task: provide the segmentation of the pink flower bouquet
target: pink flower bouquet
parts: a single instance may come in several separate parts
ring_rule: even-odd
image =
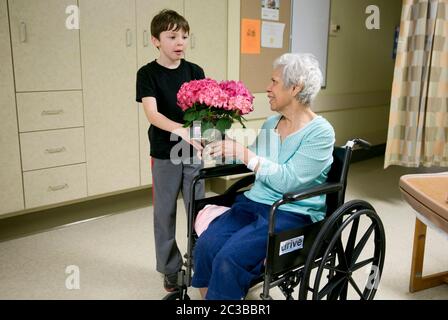
[[[194,121],[201,121],[201,132],[203,133],[207,130],[213,128],[218,130],[222,133],[229,129],[234,121],[238,121],[245,128],[243,121],[243,115],[250,113],[253,109],[253,96],[241,81],[219,81],[207,78],[200,80],[193,80],[182,85],[177,95],[178,106],[185,112],[184,118],[185,122],[184,127],[191,127]]]

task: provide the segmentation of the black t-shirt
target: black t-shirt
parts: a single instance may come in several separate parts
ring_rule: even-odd
[[[170,69],[160,65],[155,60],[140,68],[137,73],[136,92],[136,102],[142,102],[143,97],[153,97],[156,99],[158,112],[162,114],[171,120],[180,123],[184,123],[183,117],[184,113],[181,108],[177,105],[177,93],[183,83],[193,80],[197,80],[205,78],[203,69],[197,65],[189,62],[182,59],[180,65],[175,69]],[[161,159],[170,159],[170,154],[171,148],[181,140],[179,136],[177,141],[170,141],[171,133],[155,126],[151,125],[148,131],[150,143],[150,156]]]

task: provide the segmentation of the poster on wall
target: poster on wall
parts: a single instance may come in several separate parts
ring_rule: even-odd
[[[261,0],[262,15],[262,19],[264,20],[268,20],[279,21],[280,0]]]

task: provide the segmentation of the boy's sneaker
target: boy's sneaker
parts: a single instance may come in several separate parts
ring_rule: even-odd
[[[164,287],[167,292],[173,292],[179,290],[177,282],[178,276],[178,274],[177,273],[173,273],[171,274],[165,274],[164,277]]]

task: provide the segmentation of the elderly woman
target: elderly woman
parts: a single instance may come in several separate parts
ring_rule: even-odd
[[[304,187],[313,187],[325,182],[332,162],[332,152],[335,139],[333,128],[324,118],[315,114],[310,107],[321,87],[322,75],[316,60],[311,54],[285,54],[275,61],[271,80],[266,92],[272,109],[279,114],[267,119],[256,142],[256,148],[247,148],[232,140],[224,140],[210,145],[211,157],[233,157],[243,162],[256,173],[255,183],[251,189],[238,197],[231,209],[215,219],[198,239],[194,253],[194,273],[192,285],[200,289],[202,296],[207,299],[242,299],[246,294],[252,280],[261,274],[266,252],[269,207],[277,200],[281,198],[284,193]],[[313,198],[282,206],[277,214],[276,232],[303,226],[323,219],[325,212],[325,196],[318,196]]]

